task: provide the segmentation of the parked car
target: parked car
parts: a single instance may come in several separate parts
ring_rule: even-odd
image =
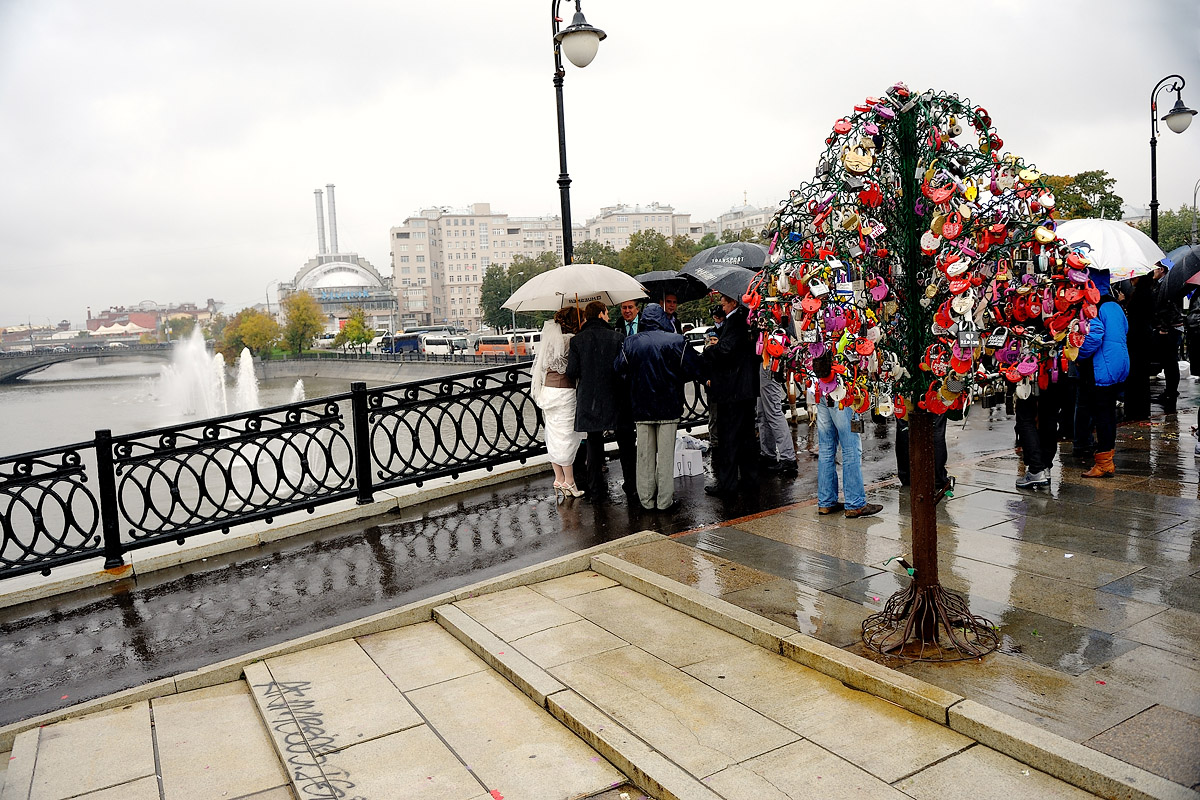
[[[520,329],[513,332],[523,337],[528,354],[532,355],[536,355],[541,339],[541,331],[532,329]]]
[[[460,352],[465,352],[467,348],[467,341],[465,337],[451,336],[430,333],[420,335],[419,351],[423,354],[430,355],[448,356]]]
[[[686,342],[696,350],[702,351],[705,346],[707,338],[711,335],[715,335],[715,330],[710,326],[703,326],[699,327],[694,327],[684,334]]]
[[[58,353],[65,353],[70,352],[68,348],[62,345],[53,347],[53,352]]]

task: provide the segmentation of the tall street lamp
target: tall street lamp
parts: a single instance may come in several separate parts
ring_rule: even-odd
[[[516,330],[515,321],[515,309],[510,309],[512,316],[512,330],[515,331]],[[513,292],[513,274],[510,273],[510,297]],[[519,271],[515,274],[518,276],[523,276],[523,271]]]
[[[1198,179],[1194,187],[1193,196],[1193,216],[1191,228],[1191,244],[1194,245],[1200,243],[1197,237],[1197,196],[1200,191],[1200,179]]]
[[[560,31],[559,6],[563,0],[551,0],[555,71],[553,80],[556,95],[560,170],[558,181],[560,189],[564,264],[573,264],[573,246],[569,191],[571,181],[567,169],[563,99],[562,88],[565,73],[561,57],[562,52],[578,68],[586,67],[595,57],[599,42],[607,37],[603,31],[588,24],[580,8],[580,0],[575,0],[576,9],[571,25]]]
[[[1158,126],[1157,109],[1157,96],[1163,88],[1176,92],[1177,98],[1172,110],[1161,118],[1174,133],[1182,133],[1188,128],[1196,111],[1186,107],[1181,98],[1181,90],[1187,82],[1181,75],[1170,75],[1160,80],[1152,92],[1151,103],[1152,136],[1150,140],[1151,158],[1151,239],[1158,243],[1158,210],[1156,164],[1156,153]],[[1167,87],[1169,81],[1173,82]]]

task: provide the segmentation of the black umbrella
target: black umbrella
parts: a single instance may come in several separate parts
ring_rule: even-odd
[[[708,294],[708,288],[684,276],[674,270],[658,270],[635,276],[638,281],[645,287],[652,301],[660,303],[664,295],[670,293],[674,294],[680,303],[692,301],[702,298]]]
[[[705,285],[708,290],[718,292],[734,299],[740,303],[756,273],[749,269],[731,265],[699,266],[691,277]]]
[[[1173,263],[1167,275],[1162,279],[1163,283],[1162,296],[1169,301],[1176,301],[1195,288],[1194,284],[1189,286],[1188,281],[1200,271],[1200,245],[1184,245],[1171,251],[1167,256]]]
[[[733,242],[715,246],[702,251],[692,257],[679,273],[699,277],[697,270],[706,266],[735,266],[749,269],[753,272],[758,272],[764,266],[767,256],[767,249],[761,245],[745,242]]]
[[[736,299],[740,302],[755,274],[762,269],[767,257],[767,249],[761,245],[744,242],[732,242],[707,249],[693,256],[680,272],[697,280],[709,289]]]

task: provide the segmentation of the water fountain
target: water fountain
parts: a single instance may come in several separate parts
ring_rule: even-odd
[[[303,380],[299,378],[294,385],[288,403],[297,403],[306,400],[306,392]]]
[[[180,410],[185,416],[206,418],[225,415],[234,412],[254,410],[259,407],[257,379],[251,354],[244,348],[239,359],[231,406],[227,384],[225,362],[221,356],[209,353],[201,331],[197,327],[189,337],[176,343],[169,366],[164,367],[160,375],[160,395],[169,406]]]

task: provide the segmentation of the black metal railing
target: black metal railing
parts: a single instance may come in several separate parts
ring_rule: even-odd
[[[129,434],[98,431],[93,441],[0,458],[0,579],[36,572],[48,575],[53,568],[103,555],[105,568],[121,567],[127,552],[167,541],[185,542],[186,538],[299,511],[313,512],[318,506],[354,497],[360,505],[371,502],[376,491],[411,484],[526,460],[544,452],[541,415],[529,395],[531,364],[526,362],[372,389],[355,382],[348,393]],[[697,383],[685,390],[684,429],[707,421],[706,397]]]

